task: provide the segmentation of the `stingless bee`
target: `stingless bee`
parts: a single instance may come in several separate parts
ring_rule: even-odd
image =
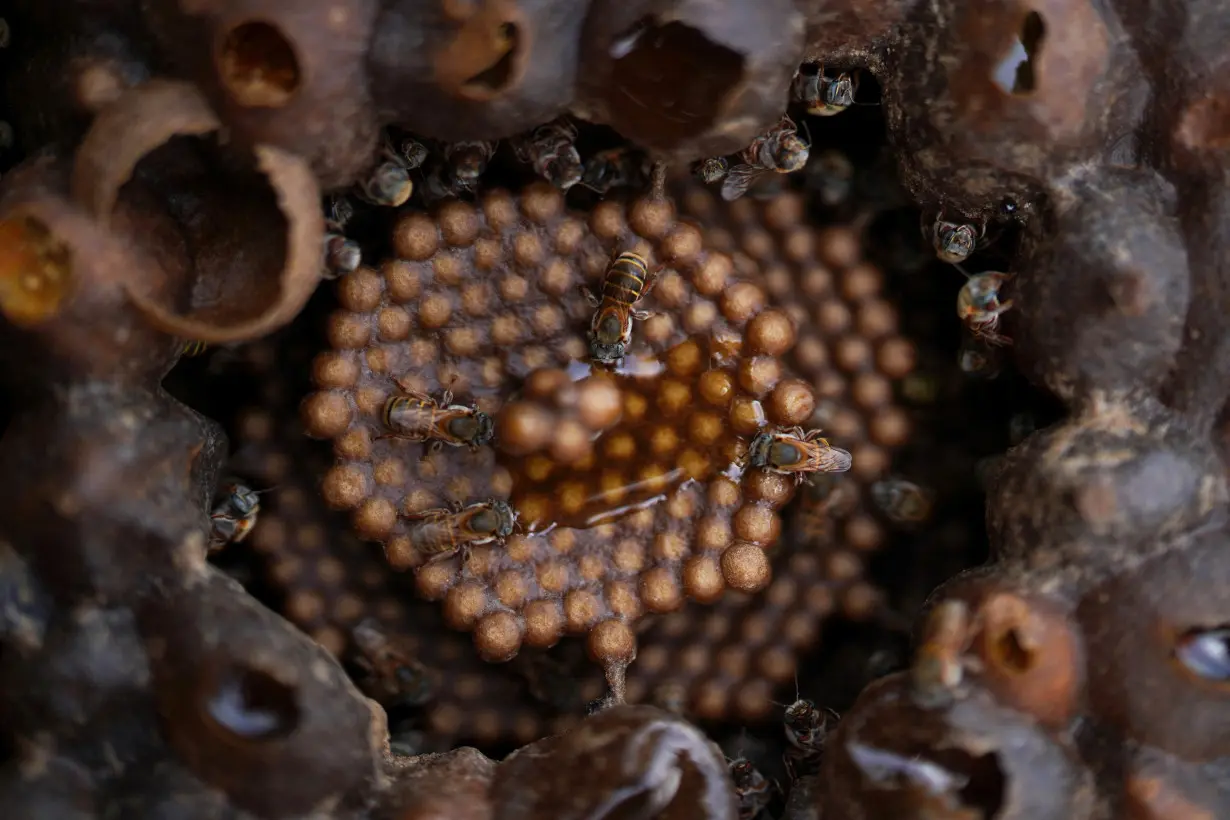
[[[380,155],[383,159],[359,183],[357,196],[371,204],[383,207],[398,207],[408,201],[414,190],[410,173],[422,165],[428,156],[426,148],[415,140],[408,138],[395,140],[386,131]]]
[[[453,404],[452,390],[445,390],[439,403],[429,396],[406,388],[398,382],[403,392],[390,397],[386,400],[381,419],[389,433],[379,438],[397,438],[413,442],[431,442],[429,449],[434,452],[444,444],[456,447],[467,446],[474,451],[494,438],[494,427],[491,417],[473,405]]]
[[[514,154],[519,161],[531,165],[536,174],[561,190],[566,190],[581,181],[585,170],[575,145],[577,130],[573,124],[565,119],[560,119],[541,126],[510,141]]]
[[[444,154],[452,178],[457,185],[467,190],[473,190],[487,167],[497,148],[497,143],[493,141],[475,141],[456,142],[445,145]]]
[[[740,820],[753,820],[768,806],[772,799],[773,784],[745,757],[738,757],[729,761],[728,766],[737,799]]]
[[[512,533],[517,521],[517,514],[507,502],[490,499],[465,506],[455,502],[449,507],[435,508],[403,516],[410,524],[408,534],[411,542],[420,555],[427,558],[428,563],[452,556],[460,550],[491,543],[500,543]]]
[[[726,176],[730,169],[730,162],[725,156],[703,158],[692,164],[692,172],[699,181],[706,185],[718,183]]]
[[[259,493],[237,479],[228,479],[220,486],[216,504],[211,513],[211,533],[208,547],[210,551],[216,551],[230,544],[243,542],[249,535],[257,522],[260,506]]]
[[[322,279],[335,279],[356,270],[361,263],[361,249],[358,243],[347,238],[344,233],[345,228],[354,214],[354,205],[346,196],[330,196],[325,216],[325,229],[322,246]]]
[[[871,497],[881,511],[891,520],[897,523],[912,524],[926,521],[930,516],[933,505],[933,493],[914,483],[897,477],[875,482],[870,489]]]
[[[645,155],[625,147],[620,147],[599,152],[585,161],[580,184],[604,196],[611,188],[629,188],[643,186],[648,180],[650,172],[648,159]]]
[[[352,631],[355,664],[365,673],[360,683],[364,693],[386,707],[422,707],[436,698],[439,685],[436,674],[417,660],[384,631],[374,619],[368,618],[356,626]]]
[[[999,301],[999,289],[1015,274],[996,272],[987,272],[971,276],[962,272],[968,279],[957,296],[957,314],[974,336],[992,345],[1002,346],[1013,344],[1010,338],[996,332],[1000,316],[1012,307],[1013,303],[1011,299]]]
[[[791,173],[802,169],[806,164],[809,153],[809,144],[799,137],[794,122],[787,116],[783,116],[778,124],[753,140],[739,155],[741,163],[730,168],[722,182],[721,195],[724,200],[732,201],[742,196],[757,178],[768,172]]]
[[[929,237],[938,258],[945,263],[957,264],[966,260],[976,249],[979,242],[986,236],[987,226],[984,220],[979,226],[969,223],[962,223],[945,220],[942,209],[928,230],[924,223],[923,234]]]
[[[788,705],[778,704],[784,708],[782,726],[789,745],[782,758],[791,781],[807,774],[815,773],[828,735],[840,717],[834,710],[826,708],[820,710],[812,700],[800,697],[796,675],[796,700]]]
[[[421,167],[427,160],[430,152],[424,144],[408,136],[396,137],[386,133],[382,151],[383,155],[387,158],[397,162],[408,171],[412,171]]]
[[[858,88],[858,72],[842,72],[834,79],[829,79],[825,74],[822,63],[815,74],[800,71],[795,75],[792,86],[793,98],[803,103],[808,114],[815,116],[831,116],[841,113],[855,104],[854,98]]]
[[[357,195],[370,204],[382,207],[398,207],[408,201],[414,189],[409,170],[396,160],[385,160],[374,167],[359,183]]]
[[[843,449],[831,446],[826,439],[820,437],[821,430],[813,430],[805,433],[801,427],[796,427],[778,432],[762,432],[752,440],[746,457],[751,466],[764,468],[779,474],[793,474],[799,484],[805,481],[811,473],[838,473],[848,471],[852,463],[851,454]]]
[[[800,699],[786,708],[783,725],[789,745],[783,756],[783,761],[791,782],[807,775],[817,773],[823,756],[825,742],[834,725],[840,718],[836,712],[827,708],[819,710],[811,700]]]
[[[632,338],[633,320],[646,320],[651,314],[646,311],[634,309],[634,305],[652,290],[648,261],[638,253],[626,251],[619,254],[609,266],[603,278],[601,299],[587,288],[583,288],[588,301],[596,308],[588,335],[591,355],[597,363],[614,364],[625,357]]]

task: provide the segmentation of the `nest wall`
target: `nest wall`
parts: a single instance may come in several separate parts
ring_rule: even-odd
[[[0,364],[8,415],[0,450],[0,663],[4,804],[29,817],[598,817],[620,802],[656,817],[1178,818],[1230,815],[1225,734],[1230,612],[1225,611],[1227,327],[1227,15],[1216,3],[742,0],[341,2],[330,5],[241,0],[154,3],[17,3],[0,31],[10,142],[24,158],[0,179]],[[932,501],[898,474],[911,458],[932,475],[973,476],[951,442],[977,426],[927,414],[948,389],[907,335],[913,307],[895,272],[926,270],[877,218],[909,202],[961,225],[990,226],[1009,281],[996,315],[962,313],[971,329],[998,327],[1011,347],[968,349],[967,377],[1013,366],[1060,403],[1054,424],[1014,435],[1008,454],[982,465],[990,559],[975,569],[961,513]],[[791,768],[768,807],[695,722],[771,723],[782,692],[832,689],[806,662],[835,616],[906,634],[917,606],[911,654],[880,666],[804,772]],[[735,202],[684,173],[697,160],[757,163],[799,114],[797,71],[863,71],[855,105],[875,91],[904,200],[820,161],[821,131],[804,175],[766,173]],[[592,296],[618,252],[635,252],[654,273],[627,357],[610,369],[588,360]],[[448,392],[494,427],[479,447],[444,447],[389,437],[391,396]],[[822,427],[848,467],[808,486],[747,460],[759,432]],[[457,537],[438,559],[426,554],[423,512],[507,503],[517,524],[492,545]],[[594,195],[556,184],[594,145],[653,164],[652,178]],[[258,487],[262,511],[251,538],[217,553],[218,487],[235,471]],[[186,402],[161,387],[186,350],[214,349]],[[884,572],[891,531],[915,533],[915,563]],[[251,403],[209,395],[233,376]],[[404,153],[410,135],[428,148],[426,162]],[[339,214],[338,199],[363,201],[352,220]],[[232,419],[209,408],[247,405]]]

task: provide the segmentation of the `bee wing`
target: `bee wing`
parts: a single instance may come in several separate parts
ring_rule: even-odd
[[[755,180],[765,172],[747,164],[740,164],[730,168],[722,183],[721,190],[722,199],[726,201],[733,201],[745,194]]]

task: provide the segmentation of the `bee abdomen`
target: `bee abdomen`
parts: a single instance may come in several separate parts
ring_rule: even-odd
[[[388,428],[404,436],[429,436],[432,432],[435,419],[435,411],[431,405],[412,399],[403,399],[392,400],[386,407],[384,422]]]
[[[632,253],[623,253],[612,264],[606,275],[603,290],[603,297],[624,304],[631,304],[638,300],[643,292],[649,269],[644,259]]]

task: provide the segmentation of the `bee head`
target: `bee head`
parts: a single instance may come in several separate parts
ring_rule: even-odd
[[[975,239],[973,227],[965,224],[942,228],[940,232],[940,241],[941,251],[945,261],[961,262],[973,252],[975,245]]]
[[[477,432],[475,436],[472,440],[475,445],[484,445],[490,442],[494,437],[494,426],[491,417],[487,414],[480,411],[475,411],[474,418],[477,423]]]
[[[788,173],[799,171],[805,166],[809,155],[809,147],[798,135],[789,135],[782,140],[778,164],[781,171]]]
[[[458,416],[449,420],[446,426],[447,432],[457,440],[476,445],[483,445],[490,441],[493,436],[493,425],[489,416],[481,411],[475,411],[472,413]]]
[[[768,462],[768,456],[773,440],[772,436],[767,433],[759,433],[752,441],[749,447],[747,458],[752,467],[764,467]]]
[[[490,511],[493,516],[494,522],[492,528],[488,531],[502,538],[509,536],[513,531],[516,524],[517,514],[509,504],[503,501],[496,501],[491,504]]]
[[[259,511],[260,503],[258,494],[250,488],[244,485],[235,485],[232,489],[229,500],[235,512],[242,516],[248,516]]]
[[[805,699],[799,699],[785,709],[785,720],[788,724],[792,725],[809,721],[813,719],[816,713],[815,706],[811,700]]]
[[[625,358],[626,354],[626,346],[621,342],[617,342],[613,344],[604,344],[596,339],[591,339],[591,343],[590,350],[592,358],[597,362],[604,364],[613,364]]]

